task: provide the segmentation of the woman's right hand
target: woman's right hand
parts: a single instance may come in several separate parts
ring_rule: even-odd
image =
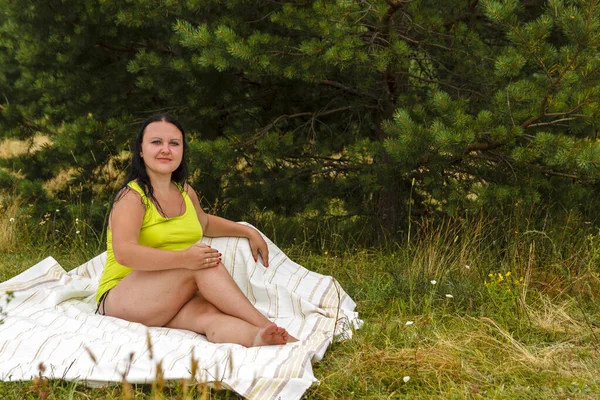
[[[185,250],[187,261],[185,267],[186,269],[195,270],[210,268],[218,266],[221,261],[221,253],[217,250],[210,247],[202,243],[197,243]]]

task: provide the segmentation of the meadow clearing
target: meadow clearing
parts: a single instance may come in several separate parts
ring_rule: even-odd
[[[307,399],[385,399],[389,398],[456,399],[597,399],[600,395],[600,282],[598,268],[600,257],[600,235],[587,232],[574,221],[554,225],[554,229],[546,231],[527,230],[514,220],[490,222],[482,219],[448,221],[444,223],[414,223],[411,242],[388,244],[377,249],[362,248],[356,243],[341,240],[335,232],[321,232],[321,238],[306,237],[304,242],[284,247],[292,259],[317,272],[335,276],[357,303],[364,325],[351,340],[333,345],[323,360],[315,365],[315,374],[321,383],[312,387],[306,394]],[[84,217],[67,227],[53,209],[39,219],[26,216],[23,205],[3,206],[0,222],[0,280],[6,280],[51,254],[66,268],[73,268],[104,250],[98,233],[86,227]],[[0,382],[0,397],[10,399],[40,398],[71,399],[239,398],[231,392],[208,390],[203,385],[186,382],[161,382],[152,386],[131,386],[127,384],[93,389],[71,382],[37,380],[33,382]],[[283,230],[271,226],[271,235],[281,235]]]

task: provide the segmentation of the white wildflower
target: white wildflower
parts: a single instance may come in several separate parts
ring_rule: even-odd
[[[415,323],[412,321],[407,321],[405,324],[405,326],[410,326],[411,325]]]
[[[455,297],[451,294],[446,294],[445,297],[449,298],[453,298]]]
[[[404,376],[403,378],[403,382],[407,383],[411,378],[410,376]]]
[[[79,234],[80,234],[80,231],[78,230],[74,233]]]
[[[15,218],[10,218],[9,220],[12,224],[15,220]]]
[[[465,265],[466,270],[467,269],[468,269],[472,268],[468,265]]]
[[[437,283],[437,281],[436,280],[432,280],[429,282],[433,285],[436,285]]]
[[[58,209],[55,210],[57,214],[58,213],[61,211]]]
[[[78,224],[79,223],[79,219],[77,218],[76,217],[75,223]]]

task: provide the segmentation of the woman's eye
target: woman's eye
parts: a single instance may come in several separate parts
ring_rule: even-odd
[[[178,146],[181,144],[178,142],[171,142],[171,145]]]
[[[157,140],[150,142],[153,144],[160,144],[161,142]]]

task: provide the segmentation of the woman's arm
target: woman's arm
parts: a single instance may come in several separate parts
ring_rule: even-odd
[[[112,245],[115,258],[118,263],[133,269],[148,271],[183,268],[193,270],[218,266],[219,252],[202,244],[194,245],[185,250],[178,251],[161,250],[137,244],[145,212],[145,208],[138,193],[133,190],[124,189],[128,191],[122,195],[119,200],[114,203],[109,218],[109,227],[112,233]]]
[[[260,253],[264,265],[268,268],[268,246],[259,232],[251,227],[247,226],[213,215],[205,213],[200,206],[198,197],[194,190],[187,184],[185,189],[193,203],[201,225],[203,230],[204,235],[211,237],[232,236],[245,237],[249,239],[252,253],[256,262]]]

